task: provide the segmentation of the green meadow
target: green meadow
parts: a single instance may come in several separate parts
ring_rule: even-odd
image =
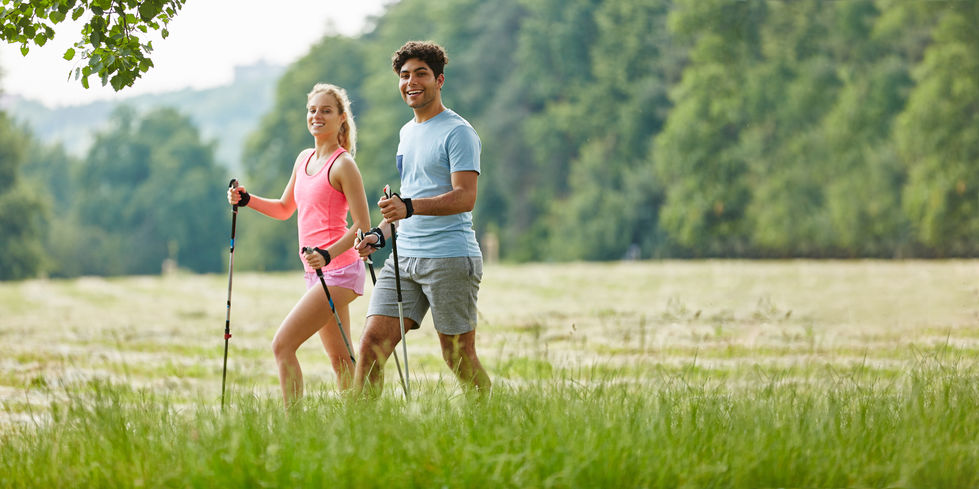
[[[589,264],[486,265],[481,291],[477,346],[495,385],[489,399],[467,397],[443,363],[430,321],[407,336],[413,398],[404,401],[393,362],[386,365],[387,381],[381,399],[371,402],[338,396],[328,360],[315,337],[299,350],[308,394],[297,410],[283,410],[270,343],[277,326],[304,288],[300,273],[235,273],[232,301],[227,405],[221,410],[221,381],[227,276],[215,274],[0,282],[0,487],[977,487],[979,481],[979,261],[668,261]],[[359,341],[367,298],[352,303],[353,337]]]

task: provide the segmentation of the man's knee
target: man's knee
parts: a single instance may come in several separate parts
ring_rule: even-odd
[[[400,334],[397,330],[397,320],[395,319],[392,328],[391,319],[384,316],[369,316],[362,336],[361,345],[362,356],[385,357],[385,352],[392,348],[394,343],[400,339]]]
[[[457,335],[451,335],[439,334],[443,358],[450,367],[455,368],[463,357],[471,358],[475,357],[474,332]]]

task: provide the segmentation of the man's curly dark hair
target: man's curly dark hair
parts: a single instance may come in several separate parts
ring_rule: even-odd
[[[392,66],[395,73],[399,73],[401,68],[409,59],[416,58],[426,63],[431,68],[436,78],[444,72],[444,66],[449,62],[448,58],[443,47],[432,41],[409,41],[400,48],[394,55],[392,59]]]

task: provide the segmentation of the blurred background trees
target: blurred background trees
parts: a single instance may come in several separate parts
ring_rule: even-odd
[[[484,242],[498,242],[500,259],[511,261],[597,260],[676,257],[881,257],[973,257],[979,254],[979,22],[979,7],[972,1],[852,0],[846,2],[689,0],[501,0],[496,2],[403,0],[390,6],[371,31],[357,38],[329,35],[280,75],[271,103],[240,147],[241,161],[215,163],[215,141],[202,141],[193,121],[173,110],[116,111],[83,158],[69,155],[57,145],[37,142],[8,117],[0,121],[0,137],[13,141],[0,152],[0,242],[4,279],[38,275],[155,273],[167,257],[195,272],[218,271],[226,257],[229,210],[223,195],[229,178],[236,175],[252,193],[278,197],[287,181],[296,155],[312,143],[305,126],[306,93],[320,80],[347,88],[359,128],[358,160],[372,205],[387,182],[398,187],[394,159],[399,129],[412,115],[399,96],[389,57],[407,39],[432,39],[447,47],[449,54],[443,100],[472,123],[483,141],[481,187],[475,215],[477,233]],[[242,211],[237,266],[262,270],[298,269],[294,221],[280,222]]]

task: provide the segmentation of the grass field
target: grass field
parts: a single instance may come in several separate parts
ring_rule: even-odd
[[[302,408],[287,415],[282,408],[270,345],[273,332],[304,288],[299,274],[235,274],[227,409],[219,409],[227,276],[182,276],[0,282],[0,487],[978,487],[979,478],[979,261],[823,262],[698,261],[504,266],[486,266],[481,292],[477,346],[495,385],[491,399],[467,399],[443,363],[430,322],[408,336],[414,398],[405,404],[391,363],[384,396],[374,403],[340,399],[327,359],[315,339],[299,350],[308,392]],[[352,304],[353,336],[359,340],[367,298]]]

